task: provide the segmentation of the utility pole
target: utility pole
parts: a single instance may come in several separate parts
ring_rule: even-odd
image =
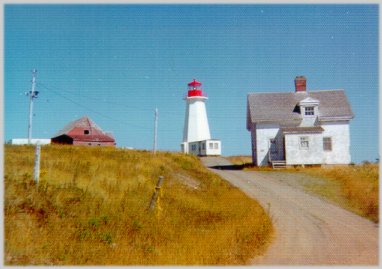
[[[155,115],[154,130],[154,139],[153,152],[155,155],[157,148],[157,136],[158,120],[158,110],[156,107],[155,111]]]
[[[32,127],[33,109],[33,99],[36,98],[37,98],[38,92],[39,91],[35,91],[36,81],[36,77],[37,71],[38,70],[34,69],[32,71],[32,88],[27,95],[28,95],[30,99],[29,110],[29,115],[28,134],[28,144],[31,144],[32,134]]]
[[[40,159],[41,147],[39,143],[37,143],[35,150],[35,154],[34,171],[34,179],[37,186],[39,182],[40,170]]]

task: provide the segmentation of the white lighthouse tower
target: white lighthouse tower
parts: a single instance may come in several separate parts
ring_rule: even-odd
[[[183,137],[183,142],[181,145],[182,152],[203,156],[210,155],[221,155],[221,141],[216,139],[211,139],[205,103],[208,98],[201,88],[202,83],[194,80],[188,84],[188,91],[187,95],[184,99],[186,100],[186,110]]]

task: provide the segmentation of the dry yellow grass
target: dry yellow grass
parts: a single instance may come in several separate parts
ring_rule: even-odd
[[[39,187],[32,181],[34,148],[29,146],[15,146],[5,145],[5,196],[4,206],[5,228],[5,264],[12,265],[206,265],[245,264],[248,259],[263,252],[272,235],[272,225],[269,218],[258,204],[202,166],[196,157],[173,153],[159,152],[155,155],[145,151],[129,151],[112,148],[95,148],[64,146],[43,146],[41,153],[41,175]],[[159,174],[165,177],[158,209],[153,213],[147,210]]]
[[[232,163],[236,165],[241,165],[252,164],[252,157],[250,156],[243,156],[237,155],[239,156],[230,156],[226,158]]]
[[[366,217],[375,222],[379,222],[379,164],[361,164],[363,165],[340,166],[336,166],[324,168],[312,168],[299,170],[302,172],[338,183],[340,187],[341,193],[348,201],[348,206],[356,213],[362,216]]]
[[[271,171],[273,170],[272,167],[268,166],[261,166],[263,167],[254,166],[252,162],[252,157],[250,156],[243,156],[240,155],[236,156],[229,156],[225,158],[229,161],[239,169],[255,171]]]

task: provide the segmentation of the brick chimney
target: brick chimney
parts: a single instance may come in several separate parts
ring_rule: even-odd
[[[303,76],[296,76],[295,81],[295,92],[306,92],[306,78]]]

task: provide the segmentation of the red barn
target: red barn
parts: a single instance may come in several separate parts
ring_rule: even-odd
[[[91,120],[86,116],[72,122],[67,125],[57,134],[51,139],[51,142],[57,144],[87,145],[88,146],[116,146],[115,140],[111,134],[105,132]]]

